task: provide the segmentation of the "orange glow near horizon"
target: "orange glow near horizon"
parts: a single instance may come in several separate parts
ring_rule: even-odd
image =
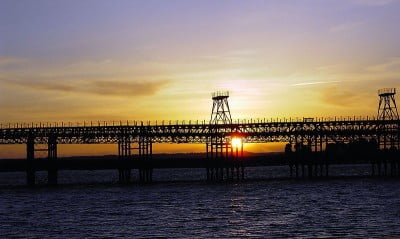
[[[117,155],[117,145],[113,144],[58,144],[58,157],[83,156],[94,156]],[[206,144],[185,144],[155,143],[153,146],[153,154],[163,154],[206,153]],[[254,153],[260,153],[283,152],[286,143],[277,143],[273,142],[269,143],[249,143],[243,144],[242,139],[236,138],[232,143],[232,147],[236,150],[236,146],[240,150],[242,143],[246,153],[247,152]],[[26,158],[26,145],[22,144],[18,145],[0,145],[0,159],[13,158]],[[45,152],[37,152],[34,157],[46,158],[47,156]],[[44,144],[42,148],[46,147]],[[41,147],[39,144],[37,147]]]
[[[10,0],[2,2],[3,17],[0,23],[0,47],[0,128],[14,122],[26,123],[51,122],[59,125],[65,122],[82,125],[124,124],[134,122],[166,122],[208,122],[212,105],[211,93],[217,91],[230,91],[229,104],[233,121],[267,119],[376,116],[378,101],[377,89],[388,87],[400,89],[400,49],[398,45],[400,37],[400,1],[390,0],[312,1],[298,0],[295,5],[289,1],[156,1],[121,1],[117,4],[107,0],[97,4],[86,1],[64,1],[54,4],[50,1],[25,1],[23,5]],[[60,156],[117,154],[116,145],[60,146]],[[154,153],[194,153],[205,152],[205,144],[154,144]],[[285,143],[250,144],[243,139],[232,143],[233,148],[244,146],[246,152],[282,152]],[[26,157],[26,146],[0,146],[0,158]],[[38,14],[39,9],[47,14]]]

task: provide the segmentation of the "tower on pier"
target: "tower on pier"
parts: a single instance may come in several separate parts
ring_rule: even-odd
[[[239,145],[241,148],[240,158],[243,156],[243,143],[241,139],[235,137],[235,133],[232,133],[232,128],[225,126],[232,124],[232,120],[228,102],[229,92],[225,91],[226,92],[213,92],[212,97],[213,103],[209,128],[211,135],[208,137],[206,145],[208,162],[207,169],[207,180],[239,180],[244,178],[244,167],[240,160],[234,160],[233,155],[233,149],[236,148],[236,159],[239,159]]]
[[[383,121],[379,126],[379,131],[380,137],[378,137],[378,141],[380,148],[385,149],[392,149],[400,147],[400,139],[398,135],[393,134],[393,132],[398,132],[399,128],[399,124],[393,121],[399,120],[399,116],[395,99],[396,89],[394,88],[385,88],[379,90],[378,94],[380,98],[378,108],[378,114],[377,119]]]
[[[396,88],[383,88],[385,89],[380,89],[378,92],[379,97],[380,97],[378,109],[378,114],[377,119],[380,120],[397,120],[399,119],[399,115],[397,109],[396,101],[395,100]]]
[[[229,94],[228,90],[224,92],[214,92],[212,95],[213,104],[210,122],[210,124],[216,125],[217,124],[231,124],[232,120],[229,106],[228,102]]]

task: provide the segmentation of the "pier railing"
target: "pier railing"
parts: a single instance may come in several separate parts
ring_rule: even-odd
[[[122,137],[129,137],[130,142],[136,142],[141,137],[148,137],[153,143],[207,143],[211,137],[220,137],[224,138],[241,137],[245,143],[282,142],[297,142],[300,136],[302,141],[322,139],[327,142],[345,141],[354,140],[364,137],[378,141],[389,140],[399,142],[399,136],[400,120],[378,120],[373,117],[337,117],[335,118],[295,118],[238,120],[231,124],[219,125],[211,125],[206,121],[144,121],[113,121],[73,123],[59,123],[3,124],[0,129],[0,144],[21,144],[26,143],[29,137],[34,137],[37,143],[46,143],[50,137],[56,137],[58,143],[79,143],[83,144],[100,143],[118,143]],[[218,126],[218,135],[213,130]]]
[[[178,125],[205,125],[209,124],[209,120],[150,120],[152,121],[144,120],[112,120],[100,121],[86,120],[84,121],[56,121],[52,122],[48,121],[30,122],[4,122],[0,123],[0,129],[13,128],[38,128],[61,127],[95,127],[124,126],[155,126]],[[374,116],[342,116],[338,117],[273,117],[267,118],[233,119],[231,124],[243,124],[266,123],[291,123],[314,122],[335,122],[364,121],[374,121],[378,119]]]

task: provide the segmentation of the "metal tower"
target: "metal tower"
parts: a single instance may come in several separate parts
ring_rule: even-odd
[[[206,144],[207,154],[207,158],[209,159],[207,169],[207,180],[235,180],[233,179],[239,180],[244,178],[244,168],[240,161],[233,161],[233,135],[223,125],[232,124],[232,120],[228,102],[229,92],[225,91],[226,92],[216,92],[212,94],[213,106],[209,125],[211,134]],[[241,143],[241,152],[240,157],[243,157],[243,143]],[[236,147],[236,158],[239,157],[238,147]]]
[[[381,89],[377,92],[380,98],[378,109],[378,114],[377,119],[380,120],[397,120],[399,119],[399,115],[397,109],[395,98],[396,90],[396,88],[383,88],[385,89]]]
[[[224,92],[214,92],[212,95],[213,104],[210,122],[210,124],[215,124],[213,125],[220,124],[231,124],[232,122],[229,105],[228,103],[229,93],[228,91]]]
[[[380,98],[379,102],[377,119],[383,121],[379,126],[380,136],[378,139],[378,143],[381,149],[392,149],[400,147],[400,135],[394,136],[393,132],[399,132],[399,124],[392,121],[399,120],[399,115],[397,109],[395,98],[396,90],[395,88],[385,88],[378,91],[378,94]]]

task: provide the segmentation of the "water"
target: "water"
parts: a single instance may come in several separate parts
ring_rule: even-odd
[[[249,182],[209,184],[197,179],[204,179],[205,170],[156,170],[154,177],[159,182],[149,185],[137,185],[120,186],[116,183],[117,175],[116,171],[70,171],[60,172],[60,182],[65,184],[56,188],[40,186],[33,189],[16,185],[9,186],[11,181],[22,176],[21,185],[25,181],[24,174],[0,174],[0,232],[1,238],[21,237],[26,238],[71,238],[114,237],[147,238],[161,237],[174,238],[244,238],[276,238],[289,237],[293,238],[328,237],[341,238],[345,237],[362,238],[400,237],[400,180],[393,178],[380,179],[364,177],[305,180],[276,179],[286,175],[288,168],[282,167],[274,168],[253,168],[247,170]],[[338,166],[332,168],[332,174],[365,175],[370,171],[367,166],[346,167]],[[38,174],[39,183],[45,184],[45,174]]]

